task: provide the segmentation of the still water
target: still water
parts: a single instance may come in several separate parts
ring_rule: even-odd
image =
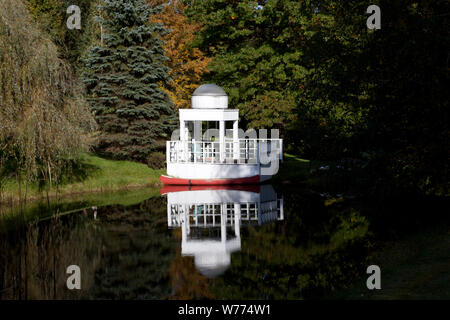
[[[328,198],[296,189],[279,189],[269,185],[227,188],[165,187],[147,199],[130,204],[96,206],[89,204],[82,209],[52,216],[39,214],[39,219],[32,219],[25,214],[22,222],[12,218],[2,224],[0,255],[0,299],[310,299],[323,298],[358,281],[365,286],[366,268],[372,263],[371,246],[373,237],[369,227],[369,220],[351,205],[340,205],[341,197]],[[81,271],[81,290],[68,290],[66,268],[71,265],[78,265]]]

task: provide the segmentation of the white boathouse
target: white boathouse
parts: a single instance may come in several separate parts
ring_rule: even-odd
[[[244,132],[238,127],[239,109],[228,109],[228,97],[224,90],[215,84],[204,84],[195,90],[191,99],[192,109],[179,109],[179,138],[167,142],[166,151],[167,175],[161,176],[161,180],[164,184],[187,185],[210,185],[259,183],[270,178],[277,171],[279,162],[283,160],[283,148],[282,139],[276,138],[270,138],[246,137]]]

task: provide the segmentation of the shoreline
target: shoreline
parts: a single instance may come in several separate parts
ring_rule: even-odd
[[[63,198],[80,195],[93,194],[126,190],[133,190],[141,188],[162,186],[159,180],[160,175],[165,171],[161,169],[153,169],[144,164],[130,161],[123,161],[107,159],[103,158],[91,153],[83,153],[81,156],[81,162],[86,171],[72,173],[71,180],[63,182],[51,189],[46,186],[40,190],[35,182],[20,186],[16,181],[10,181],[3,185],[3,189],[0,192],[0,206],[7,206],[11,207],[19,203],[30,203],[37,202],[48,199]]]
[[[36,203],[43,200],[50,199],[63,199],[67,197],[73,196],[77,196],[94,194],[109,193],[114,192],[125,191],[130,190],[130,191],[139,189],[161,187],[163,183],[157,182],[138,185],[126,185],[120,186],[116,188],[103,188],[84,191],[74,191],[64,192],[56,191],[49,192],[48,196],[45,192],[38,195],[34,195],[20,198],[16,195],[7,197],[2,196],[0,200],[0,205],[8,208],[15,207],[13,206],[22,202],[25,204],[30,203],[28,204]]]
[[[127,161],[122,161],[105,159],[93,154],[83,154],[83,162],[88,165],[97,167],[95,172],[85,180],[66,184],[57,189],[48,192],[44,191],[38,191],[35,186],[29,186],[27,197],[20,197],[17,192],[18,188],[17,184],[12,184],[0,193],[0,206],[7,208],[11,208],[20,203],[30,204],[49,199],[61,199],[74,196],[97,194],[120,191],[144,189],[145,188],[159,188],[163,185],[159,180],[160,175],[164,174],[164,170],[160,169],[159,170],[150,168],[145,164]],[[310,168],[310,161],[291,155],[285,153],[285,161],[276,176],[272,177],[270,183],[283,185],[297,183],[295,184],[303,183],[308,179]]]

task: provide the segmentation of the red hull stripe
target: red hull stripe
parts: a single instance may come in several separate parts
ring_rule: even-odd
[[[161,175],[160,180],[163,184],[168,185],[228,185],[232,184],[236,185],[243,184],[250,184],[259,183],[260,179],[259,175],[244,178],[226,179],[184,179],[172,177]]]

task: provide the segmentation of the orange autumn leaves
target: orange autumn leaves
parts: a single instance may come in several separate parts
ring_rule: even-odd
[[[172,100],[177,108],[190,108],[190,99],[193,92],[201,83],[202,75],[207,72],[207,68],[210,58],[206,57],[198,48],[192,48],[191,44],[194,39],[196,33],[200,30],[201,26],[188,21],[183,12],[185,6],[179,1],[149,0],[149,4],[153,6],[165,3],[164,8],[161,13],[152,16],[151,21],[156,22],[163,23],[166,28],[171,31],[164,38],[165,43],[164,47],[166,56],[169,58],[168,65],[172,71],[168,72],[171,79],[166,90]]]

